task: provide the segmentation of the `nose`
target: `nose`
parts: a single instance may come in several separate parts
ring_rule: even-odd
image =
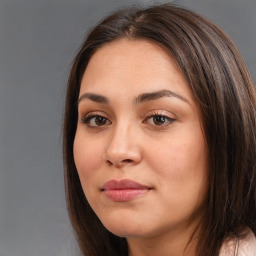
[[[107,145],[105,152],[104,159],[108,165],[113,166],[120,168],[124,166],[131,165],[135,165],[141,162],[142,156],[141,148],[139,145],[138,134],[133,127],[123,124],[124,125],[119,125],[113,130]]]

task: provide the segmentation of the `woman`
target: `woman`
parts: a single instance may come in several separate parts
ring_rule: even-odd
[[[256,255],[256,220],[256,95],[253,83],[242,59],[230,39],[215,25],[195,13],[173,5],[160,5],[145,9],[133,8],[116,12],[104,20],[90,32],[74,61],[69,79],[66,101],[64,131],[64,158],[66,185],[66,192],[69,214],[83,255],[127,255],[131,256],[152,255],[191,255],[195,256],[240,255]]]

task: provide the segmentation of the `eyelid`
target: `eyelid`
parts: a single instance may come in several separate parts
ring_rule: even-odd
[[[146,114],[146,118],[158,115],[161,116],[165,116],[171,119],[176,119],[176,116],[172,113],[168,112],[170,111],[163,110],[159,110],[155,109],[157,110],[153,110],[149,112]]]
[[[174,118],[169,115],[171,114],[167,112],[169,111],[161,110],[154,110],[147,113],[145,119],[144,117],[143,123],[152,127],[157,130],[166,128],[170,126],[171,124],[177,120],[174,116]],[[154,123],[152,123],[148,120],[153,119],[153,121],[155,117],[164,117],[166,122],[165,122],[161,124],[157,124],[152,121]]]
[[[105,118],[110,119],[109,115],[102,111],[95,110],[97,111],[90,111],[83,113],[82,111],[80,114],[81,118],[79,119],[84,119],[95,116],[101,116]]]
[[[85,113],[81,114],[81,117],[79,118],[82,124],[86,124],[89,128],[97,128],[102,127],[108,125],[112,123],[110,120],[110,119],[106,113],[101,111],[91,111],[93,112]],[[94,126],[89,124],[90,120],[97,117],[102,117],[106,119],[107,120],[107,124],[106,125],[98,126]]]

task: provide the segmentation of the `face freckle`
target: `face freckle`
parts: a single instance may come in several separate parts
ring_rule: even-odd
[[[188,84],[175,62],[165,50],[156,44],[143,40],[133,40],[123,39],[109,43],[97,50],[91,59],[85,71],[81,84],[78,107],[79,117],[74,143],[74,159],[84,193],[89,203],[105,227],[116,235],[123,236],[129,239],[137,239],[161,236],[164,233],[190,232],[198,223],[202,214],[208,189],[208,150],[203,133],[199,111]],[[106,123],[98,123],[99,118],[105,118]]]

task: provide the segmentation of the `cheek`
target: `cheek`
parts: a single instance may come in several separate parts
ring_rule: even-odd
[[[75,137],[73,149],[74,159],[77,170],[81,181],[87,180],[96,172],[94,171],[99,169],[102,163],[102,145],[99,143],[95,143],[85,138],[81,135],[78,132]]]
[[[164,143],[155,143],[146,147],[152,150],[149,152],[148,150],[148,157],[149,165],[156,171],[158,176],[162,178],[160,182],[167,180],[173,184],[173,188],[177,186],[182,185],[195,186],[195,184],[199,183],[198,185],[206,182],[207,178],[208,162],[208,152],[207,147],[200,129],[194,133],[185,131],[179,133],[179,136],[167,138]],[[149,156],[151,151],[151,157]]]
[[[192,213],[197,211],[204,204],[208,189],[208,173],[207,149],[203,140],[194,140],[193,137],[183,137],[185,140],[171,140],[166,142],[165,146],[155,148],[155,157],[150,159],[150,165],[154,172],[159,190],[161,195],[162,205],[164,205],[171,210],[176,209],[175,213],[172,214],[179,218],[180,216],[187,217],[192,216]]]
[[[170,170],[173,170],[178,176],[186,174],[187,172],[191,173],[195,171],[198,171],[204,167],[206,160],[206,156],[205,152],[189,141],[182,143],[171,142],[168,146],[168,142],[163,146],[155,148],[154,152],[154,156],[151,160],[156,168],[160,171],[158,172],[165,174],[170,173]]]

